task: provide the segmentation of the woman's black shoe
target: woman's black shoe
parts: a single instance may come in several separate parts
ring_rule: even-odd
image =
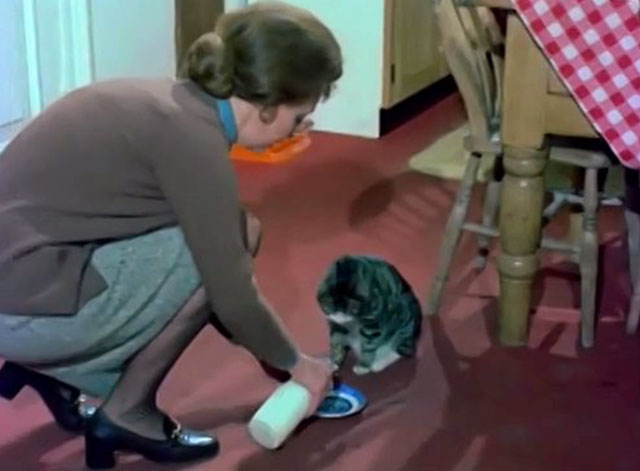
[[[160,463],[171,463],[193,461],[216,456],[219,450],[219,442],[213,437],[185,429],[167,417],[164,424],[164,431],[167,437],[165,440],[150,439],[137,434],[115,424],[100,410],[89,420],[85,436],[85,453],[87,466],[91,469],[109,469],[115,466],[116,462],[115,452],[120,451],[136,453],[152,461]]]
[[[8,400],[14,399],[21,390],[26,386],[33,388],[40,396],[60,427],[66,431],[73,433],[83,432],[86,427],[87,420],[96,412],[94,407],[84,403],[84,397],[79,390],[50,377],[11,362],[5,362],[0,372],[0,396]]]

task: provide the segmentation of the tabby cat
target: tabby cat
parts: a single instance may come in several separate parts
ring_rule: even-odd
[[[410,286],[394,266],[381,259],[375,257],[345,255],[331,265],[317,292],[317,299],[329,322],[331,346],[331,359],[336,370],[343,365],[348,350],[352,351],[358,360],[352,370],[358,375],[382,371],[402,357],[410,357],[415,355],[416,345],[420,334],[422,315],[420,305]]]

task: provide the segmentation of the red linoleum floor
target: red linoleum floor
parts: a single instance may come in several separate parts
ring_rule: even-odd
[[[317,422],[306,425],[277,452],[267,452],[251,442],[244,424],[274,386],[247,353],[230,345],[211,328],[201,334],[173,370],[161,393],[162,407],[189,426],[217,431],[223,452],[213,461],[187,466],[161,466],[133,457],[122,457],[119,469],[126,471],[166,470],[277,471],[556,471],[635,471],[640,469],[640,399],[637,337],[624,336],[622,321],[629,293],[626,252],[618,209],[601,211],[602,264],[600,314],[596,349],[586,352],[576,347],[579,286],[575,268],[556,257],[545,256],[537,287],[529,348],[510,350],[496,346],[492,338],[498,283],[494,260],[480,276],[471,271],[472,239],[464,236],[444,302],[441,321],[426,321],[418,360],[401,362],[380,375],[358,378],[346,373],[345,380],[365,392],[371,404],[361,416],[344,420]],[[257,265],[259,283],[306,351],[321,351],[326,328],[315,301],[315,289],[329,263],[344,253],[369,253],[385,257],[404,273],[422,297],[434,272],[439,245],[456,185],[407,171],[407,158],[462,122],[461,104],[455,95],[434,103],[430,108],[377,141],[316,133],[312,149],[302,158],[285,166],[238,165],[243,198],[263,223],[264,239]],[[59,432],[34,394],[25,391],[12,403],[0,402],[0,471],[83,470],[82,441]],[[561,217],[549,230],[561,233],[566,219]],[[481,195],[473,200],[477,210]]]

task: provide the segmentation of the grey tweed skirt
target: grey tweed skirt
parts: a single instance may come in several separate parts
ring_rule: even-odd
[[[106,397],[118,381],[128,361],[142,348],[158,335],[202,283],[180,228],[168,228],[138,237],[108,244],[97,249],[92,256],[92,264],[106,280],[108,288],[90,301],[74,316],[21,316],[0,314],[0,357],[22,364],[75,386],[89,394],[101,398]]]

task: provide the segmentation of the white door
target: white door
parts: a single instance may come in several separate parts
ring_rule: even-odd
[[[30,115],[30,107],[28,89],[28,79],[26,59],[26,50],[24,30],[24,20],[22,0],[2,0],[0,4],[0,147],[10,139]]]
[[[50,103],[68,91],[91,81],[93,76],[88,0],[0,0],[0,149],[32,118]]]

